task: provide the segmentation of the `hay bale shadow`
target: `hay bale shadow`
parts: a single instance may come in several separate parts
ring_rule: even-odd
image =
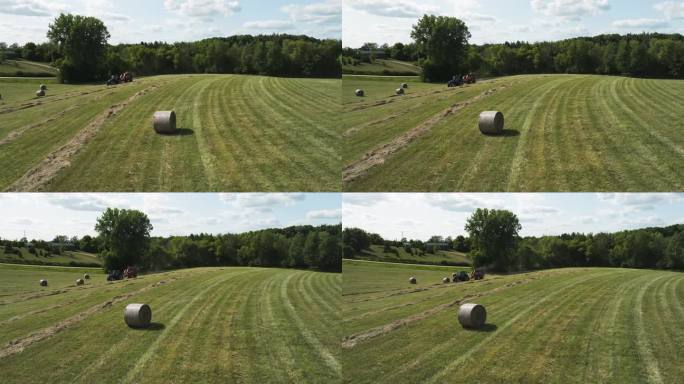
[[[516,137],[520,135],[520,133],[518,130],[510,129],[504,129],[502,133],[494,134],[487,133],[483,133],[484,136],[491,137]]]
[[[172,133],[159,133],[163,136],[189,136],[194,135],[194,130],[193,130],[189,128],[178,128]]]
[[[465,328],[471,331],[482,332],[493,332],[497,330],[498,329],[497,325],[489,323],[486,324],[479,328]]]
[[[160,331],[165,329],[165,325],[161,323],[153,322],[147,327],[145,328],[130,328],[137,331]]]

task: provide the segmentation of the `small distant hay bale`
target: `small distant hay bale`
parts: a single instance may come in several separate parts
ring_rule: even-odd
[[[408,89],[408,84],[406,83],[402,83],[401,86],[401,88],[406,89]]]
[[[79,286],[86,284],[84,283],[86,282],[82,279],[77,279],[76,281],[76,285]]]
[[[473,303],[468,303],[460,306],[458,314],[458,319],[461,325],[465,328],[480,328],[485,325],[486,319],[486,309],[481,305]]]
[[[442,279],[443,283],[449,283],[450,281],[449,277],[445,277]]]
[[[417,284],[417,280],[415,276],[414,278],[413,276],[409,278],[409,282],[412,284]]]
[[[90,275],[87,273],[85,273],[83,278],[87,280],[91,279],[90,278]]]
[[[158,111],[154,113],[153,120],[153,127],[156,132],[160,134],[170,134],[176,132],[176,115],[174,111]]]
[[[365,93],[363,89],[358,89],[355,91],[355,95],[358,97],[362,97],[366,94]]]
[[[45,84],[41,84],[40,86],[40,90],[47,91],[48,88],[47,87]]]
[[[127,325],[132,328],[145,328],[149,327],[152,317],[152,312],[150,307],[146,304],[130,304],[125,307],[124,315],[124,319]]]
[[[36,94],[37,97],[44,97],[46,93],[45,92],[45,91],[41,89],[37,91]]]
[[[499,134],[503,133],[504,127],[504,116],[501,112],[495,111],[485,111],[480,114],[479,119],[479,128],[482,134]]]
[[[396,92],[397,95],[403,95],[405,92],[403,88],[397,88],[395,92]]]
[[[40,282],[40,286],[44,286],[42,287],[48,286],[48,281],[45,279],[41,279]]]

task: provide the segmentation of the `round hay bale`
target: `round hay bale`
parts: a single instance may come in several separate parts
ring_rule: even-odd
[[[401,86],[401,88],[406,89],[408,88],[408,84],[406,83],[402,83]]]
[[[45,84],[41,84],[40,86],[40,90],[47,91],[47,86]]]
[[[417,279],[414,277],[410,277],[409,280],[410,283],[413,284],[417,284]]]
[[[45,279],[41,279],[40,282],[40,286],[44,286],[42,287],[48,286],[48,281]]]
[[[43,90],[39,90],[36,92],[36,96],[39,97],[44,97],[45,95],[45,91]]]
[[[145,328],[149,327],[151,320],[152,316],[152,312],[150,307],[146,304],[130,304],[125,307],[124,315],[124,319],[127,325],[132,328]]]
[[[153,127],[156,132],[161,134],[165,134],[174,133],[176,130],[176,115],[174,111],[158,111],[154,113],[153,120]]]
[[[504,127],[504,116],[501,112],[495,111],[485,111],[480,114],[479,119],[479,128],[482,134],[499,134],[503,133]]]
[[[473,303],[468,303],[460,306],[458,314],[458,319],[461,325],[465,328],[481,328],[485,324],[486,320],[486,309],[481,305]]]
[[[443,283],[449,283],[450,281],[449,277],[445,277],[442,279]]]
[[[358,97],[363,97],[365,94],[364,90],[360,89],[358,89],[355,91],[355,95]]]
[[[77,279],[76,281],[76,285],[78,286],[86,284],[84,283],[86,282],[82,279]]]
[[[399,88],[397,89],[396,90],[396,94],[399,95],[403,95],[405,92],[403,88]]]
[[[90,275],[87,273],[85,273],[83,278],[87,280],[90,279]]]

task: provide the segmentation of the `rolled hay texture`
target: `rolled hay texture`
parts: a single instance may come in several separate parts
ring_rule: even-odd
[[[146,304],[130,304],[125,307],[124,314],[124,319],[127,325],[132,328],[145,328],[149,327],[152,317],[152,312],[150,307]]]
[[[485,325],[486,319],[486,309],[481,305],[473,303],[468,303],[460,306],[458,314],[458,319],[461,325],[466,328],[480,328]]]
[[[45,91],[41,89],[36,92],[36,96],[40,97],[44,97],[45,95]]]
[[[415,284],[417,283],[417,279],[415,277],[411,277],[410,276],[409,281],[411,284]]]
[[[86,282],[82,279],[77,279],[76,281],[76,285],[78,286],[86,284],[84,283]]]
[[[90,275],[86,273],[83,278],[87,280],[90,279]]]
[[[396,94],[399,95],[403,95],[405,93],[403,88],[399,88],[397,89],[396,90]]]
[[[174,111],[158,111],[154,113],[153,121],[153,125],[154,129],[157,133],[164,134],[174,133],[176,130],[176,115]]]
[[[501,112],[495,111],[485,111],[480,114],[479,119],[479,128],[482,134],[499,134],[503,133],[504,127],[504,116]]]
[[[449,277],[445,277],[442,279],[443,283],[449,283],[450,281]]]
[[[48,286],[48,281],[45,279],[41,279],[40,282],[40,286]]]
[[[401,86],[401,88],[406,89],[408,88],[408,84],[406,83],[402,83]]]
[[[359,97],[363,97],[365,94],[364,90],[360,89],[358,89],[355,91],[355,95]]]
[[[47,86],[45,84],[41,84],[40,86],[40,90],[45,91],[47,90]]]

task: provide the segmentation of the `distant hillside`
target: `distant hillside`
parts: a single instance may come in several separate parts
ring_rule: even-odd
[[[370,250],[365,250],[355,256],[356,259],[374,261],[402,263],[461,266],[470,266],[471,262],[467,255],[456,251],[446,251],[438,250],[435,254],[425,253],[420,255],[416,253],[412,254],[405,251],[404,248],[394,247],[390,247],[390,252],[384,252],[384,247],[379,245],[371,245]]]
[[[342,68],[343,74],[360,75],[374,75],[397,76],[419,76],[421,72],[421,68],[410,63],[389,59],[376,59],[373,63],[357,62],[350,58],[343,58],[343,66]],[[358,63],[355,65],[351,63]]]
[[[57,69],[52,67],[47,64],[40,63],[23,60],[4,60],[0,65],[0,77],[56,77],[58,73]]]
[[[77,251],[62,251],[60,255],[42,250],[36,250],[35,254],[30,252],[28,248],[14,248],[9,253],[6,247],[0,247],[0,263],[40,265],[68,266],[87,267],[101,267],[102,263],[95,254]]]

